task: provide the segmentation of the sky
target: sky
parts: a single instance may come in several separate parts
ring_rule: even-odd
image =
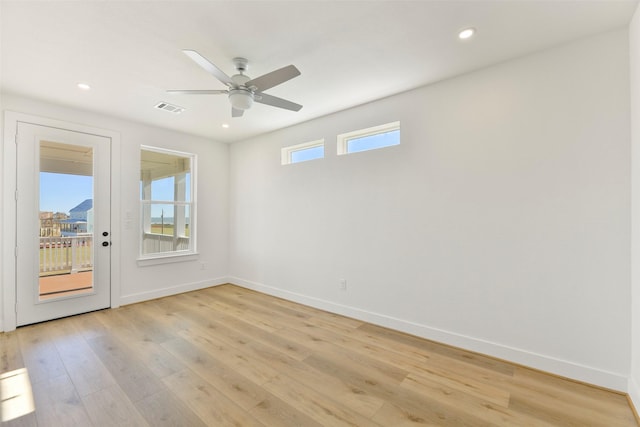
[[[93,198],[93,176],[88,176],[40,172],[40,211],[49,212],[61,212],[69,214],[69,211],[85,200]],[[167,178],[155,181],[152,185],[152,198],[156,200],[169,201],[173,200],[174,194],[174,187],[173,178]],[[165,204],[152,204],[152,217],[159,217],[164,214],[165,219],[173,216],[173,206]],[[187,177],[187,189],[190,186],[189,175]]]
[[[352,139],[348,141],[348,152],[352,153],[380,148],[400,144],[400,130],[395,130],[393,131],[356,138]],[[305,148],[291,152],[291,163],[296,163],[315,159],[324,158],[324,146],[316,146],[318,147]]]
[[[87,176],[63,174],[40,172],[40,211],[51,212],[63,212],[68,214],[70,210],[85,200],[93,198],[93,176]]]

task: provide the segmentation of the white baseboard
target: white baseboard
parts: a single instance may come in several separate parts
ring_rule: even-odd
[[[206,288],[229,283],[229,277],[222,277],[203,281],[181,284],[178,285],[146,292],[139,293],[122,296],[120,299],[120,305],[126,305],[140,302],[164,297]]]
[[[627,377],[623,375],[515,348],[415,323],[405,320],[348,306],[325,300],[234,277],[229,277],[228,282],[243,287],[331,312],[371,323],[460,348],[494,357],[525,366],[575,380],[622,392],[627,392],[629,386]],[[636,405],[640,402],[636,399]]]
[[[630,378],[628,386],[628,394],[631,406],[633,405],[636,415],[640,417],[640,384],[634,378]]]

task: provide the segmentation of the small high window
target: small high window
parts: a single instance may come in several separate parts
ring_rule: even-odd
[[[346,154],[382,148],[400,144],[400,122],[393,122],[387,124],[359,130],[338,135],[337,139],[338,143],[338,155]]]
[[[150,258],[171,255],[195,253],[195,185],[194,181],[195,155],[151,147],[143,146],[141,150],[141,176],[140,180],[141,220],[141,239],[140,254],[142,258]]]
[[[283,147],[281,151],[281,159],[283,165],[297,163],[315,159],[324,158],[324,139],[318,140],[287,147]]]

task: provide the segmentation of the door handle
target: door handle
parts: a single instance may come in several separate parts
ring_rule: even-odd
[[[103,247],[106,247],[110,245],[110,242],[107,241],[103,241],[102,244]]]

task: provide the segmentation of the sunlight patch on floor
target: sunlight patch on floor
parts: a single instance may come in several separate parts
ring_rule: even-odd
[[[0,374],[0,418],[2,422],[7,422],[33,412],[35,408],[32,390],[27,368],[21,368],[16,370]]]

